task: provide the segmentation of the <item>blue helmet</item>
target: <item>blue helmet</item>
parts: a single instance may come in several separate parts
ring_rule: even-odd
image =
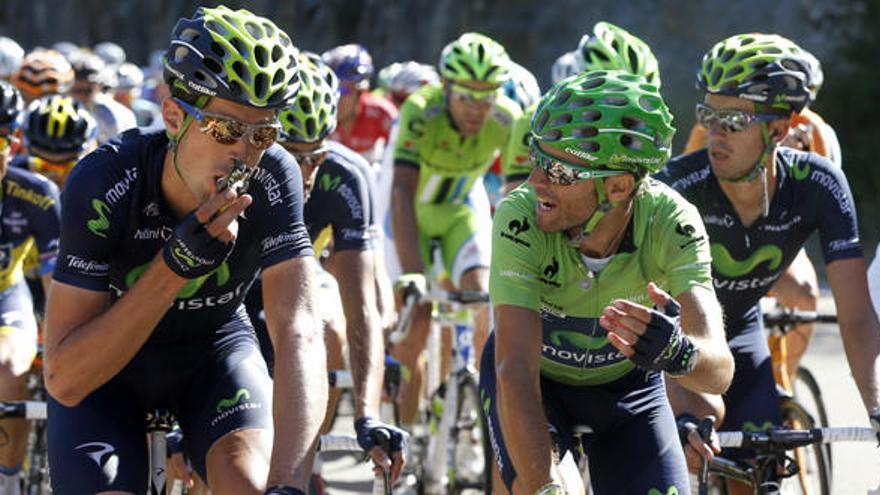
[[[370,78],[374,71],[374,67],[371,56],[364,47],[358,44],[348,44],[336,47],[323,53],[322,56],[324,63],[331,67],[340,81],[356,83]]]

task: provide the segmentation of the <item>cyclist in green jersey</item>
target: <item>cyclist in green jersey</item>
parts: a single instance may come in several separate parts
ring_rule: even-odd
[[[601,21],[595,24],[591,33],[585,34],[581,39],[577,49],[566,58],[568,62],[565,68],[554,66],[554,84],[564,77],[590,70],[624,70],[633,74],[641,75],[659,88],[661,84],[658,63],[648,44],[624,29],[609,22]],[[511,191],[528,178],[531,171],[531,165],[529,159],[530,124],[536,105],[526,109],[521,117],[514,124],[503,164],[505,191]]]
[[[509,78],[507,53],[499,43],[481,34],[467,32],[443,49],[438,66],[443,84],[428,85],[410,96],[401,108],[399,130],[395,152],[391,211],[395,242],[403,273],[423,273],[431,260],[431,244],[439,242],[444,268],[453,285],[461,289],[486,291],[488,287],[490,217],[488,203],[480,181],[494,158],[508,142],[512,123],[521,113],[516,103],[501,94],[500,87]],[[405,422],[414,419],[421,376],[417,364],[428,335],[430,311],[427,306],[417,309],[409,336],[391,353],[412,370],[411,379],[402,392],[401,415]],[[475,347],[480,350],[488,332],[488,308],[475,311]]]
[[[503,485],[517,493],[578,493],[578,486],[561,487],[563,475],[554,461],[573,448],[573,427],[586,424],[594,430],[587,442],[594,493],[688,493],[684,455],[676,452],[678,439],[671,410],[664,394],[663,371],[692,390],[724,392],[733,374],[733,361],[724,341],[721,311],[711,284],[710,255],[705,230],[695,209],[669,188],[645,176],[661,167],[669,157],[672,137],[671,116],[656,87],[643,77],[621,71],[592,71],[561,81],[542,98],[532,121],[531,176],[499,205],[494,218],[490,289],[494,310],[495,332],[484,350],[480,384],[488,429]]]

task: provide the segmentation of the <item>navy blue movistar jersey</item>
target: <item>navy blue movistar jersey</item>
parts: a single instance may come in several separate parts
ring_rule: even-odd
[[[146,133],[135,129],[124,133],[84,158],[71,172],[62,196],[62,226],[59,259],[53,276],[57,281],[94,291],[110,291],[115,301],[134,284],[162,248],[179,221],[172,213],[163,196],[161,185],[163,162],[168,142],[164,132]],[[219,327],[234,319],[235,314],[258,271],[291,258],[312,255],[312,250],[302,215],[302,181],[296,161],[277,144],[265,152],[250,182],[249,194],[253,195],[253,202],[239,221],[239,230],[235,247],[226,262],[211,273],[189,281],[184,287],[149,339],[154,342],[186,342],[212,338]]]
[[[760,217],[749,227],[744,226],[711,170],[708,152],[704,149],[672,159],[655,177],[669,184],[698,208],[708,232],[711,246],[713,282],[719,300],[724,310],[728,339],[759,322],[759,311],[757,304],[774,282],[787,268],[810,235],[818,230],[825,263],[863,256],[859,235],[854,202],[846,179],[841,170],[819,155],[780,147],[776,152],[777,182],[767,217]]]
[[[371,194],[371,184],[369,166],[364,158],[343,145],[329,140],[326,145],[329,149],[327,157],[318,170],[313,188],[305,206],[305,221],[317,252],[323,251],[328,240],[332,237],[334,251],[354,250],[361,251],[372,249],[377,232],[374,215],[374,206]]]

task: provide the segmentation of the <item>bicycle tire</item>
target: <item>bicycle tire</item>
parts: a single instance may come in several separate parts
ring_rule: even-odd
[[[29,495],[47,495],[52,492],[49,477],[47,450],[46,428],[45,421],[36,421],[32,424],[29,436],[25,462],[23,466],[23,488],[22,493]]]
[[[486,465],[463,472],[460,467],[468,463],[485,462],[486,457],[484,435],[485,430],[480,411],[479,391],[473,374],[463,372],[459,381],[455,420],[451,428],[449,440],[450,463],[447,467],[448,478],[447,493],[451,495],[457,495],[462,493],[466,490],[475,490],[485,491]],[[467,444],[462,445],[461,440],[466,440]]]
[[[831,495],[831,478],[826,455],[826,450],[815,445],[805,447],[801,447],[807,455],[806,460],[812,459],[816,462],[815,473],[818,477],[819,493],[822,495]],[[784,400],[781,405],[781,410],[784,422],[788,424],[792,424],[799,429],[808,429],[816,427],[815,421],[809,413],[800,403],[793,399],[789,400]],[[797,475],[783,481],[790,483],[800,477]],[[809,469],[809,466],[799,466],[800,470]],[[813,491],[809,494],[813,495]]]
[[[795,394],[795,398],[800,404],[806,408],[808,404],[813,404],[816,410],[813,417],[818,419],[818,426],[825,427],[830,426],[826,409],[821,391],[817,381],[812,373],[808,368],[802,366],[798,368],[793,387]],[[832,443],[822,445],[826,452],[829,474],[833,480],[833,462]],[[799,392],[804,389],[810,397],[803,397]],[[798,383],[802,383],[805,389],[798,386]]]

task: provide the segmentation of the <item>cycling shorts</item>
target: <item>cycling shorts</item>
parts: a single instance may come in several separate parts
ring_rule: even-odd
[[[67,407],[48,397],[48,447],[53,493],[62,495],[111,491],[142,493],[147,485],[148,459],[145,415],[156,408],[166,409],[174,415],[185,433],[184,451],[201,477],[207,480],[206,455],[212,444],[228,433],[251,428],[272,429],[272,385],[255,336],[242,307],[233,319],[216,332],[217,338],[205,344],[205,352],[194,353],[191,346],[146,345],[122,371],[74,407]]]
[[[599,495],[606,494],[689,493],[688,475],[683,452],[661,374],[635,369],[619,380],[599,386],[583,387],[566,385],[541,377],[541,388],[543,409],[549,423],[548,430],[560,458],[567,452],[579,456],[573,433],[575,426],[586,425],[594,431],[585,437],[584,444],[588,458],[593,492]],[[504,483],[510,491],[517,475],[507,451],[496,407],[496,378],[494,366],[494,332],[484,348],[480,377],[480,395],[491,444]],[[531,434],[545,434],[539,431]]]
[[[419,247],[422,258],[426,265],[430,266],[433,260],[431,254],[433,243],[439,244],[444,269],[456,287],[460,286],[461,276],[473,268],[488,268],[491,257],[491,237],[492,221],[487,197],[481,181],[477,180],[465,204],[442,204],[438,205],[416,204],[416,215],[419,232]]]

